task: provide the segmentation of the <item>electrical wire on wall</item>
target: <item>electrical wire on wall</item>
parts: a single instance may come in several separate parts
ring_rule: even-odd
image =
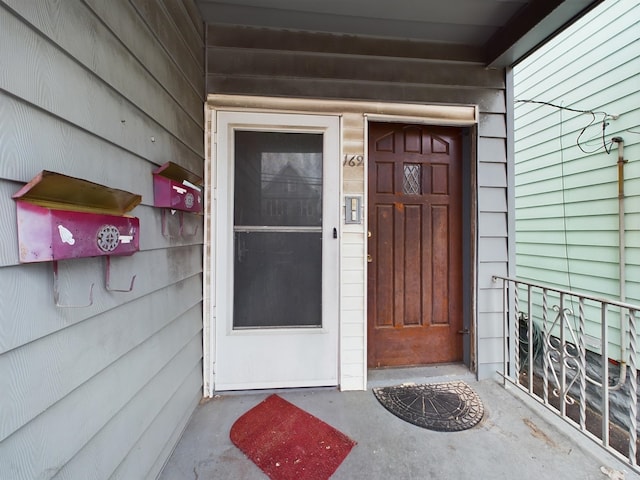
[[[560,157],[561,179],[562,212],[564,243],[564,249],[567,275],[568,289],[573,292],[572,286],[571,277],[570,261],[568,249],[568,237],[567,218],[565,193],[566,189],[565,182],[564,160],[563,131],[563,118],[562,113],[563,107],[560,107],[559,112],[559,151]],[[570,300],[572,304],[572,311],[574,311],[573,300],[571,296]],[[583,128],[580,135],[584,132]],[[577,140],[578,145],[579,147],[579,142]],[[592,121],[589,125],[593,123]]]
[[[607,154],[611,151],[613,144],[613,140],[606,141],[606,129],[609,125],[607,120],[612,119],[617,119],[618,115],[611,114],[604,111],[582,110],[555,104],[549,102],[525,99],[517,99],[514,103],[525,103],[549,106],[557,109],[561,112],[564,110],[578,113],[591,115],[591,119],[587,125],[581,130],[576,140],[576,144],[583,153],[590,154],[598,151],[603,148]],[[597,122],[600,115],[602,118],[599,122],[601,125],[602,134],[598,136],[598,140],[602,142],[602,145],[591,151],[585,150],[580,141],[586,130]],[[594,139],[595,137],[585,141],[585,144]]]
[[[590,115],[591,119],[580,131],[576,139],[576,145],[584,154],[593,154],[603,149],[609,155],[614,144],[619,141],[619,137],[615,137],[608,141],[606,139],[606,130],[609,125],[608,119],[616,120],[620,115],[614,115],[604,111],[582,110],[555,104],[549,102],[533,100],[515,100],[515,103],[523,103],[543,105],[558,109],[559,115],[559,145],[562,209],[562,224],[564,240],[564,258],[566,267],[567,281],[569,291],[573,291],[571,276],[569,249],[569,239],[567,221],[567,204],[565,194],[566,190],[565,177],[565,166],[563,137],[564,133],[563,128],[564,124],[563,111],[567,111]],[[601,132],[598,136],[584,141],[585,145],[596,138],[599,144],[596,149],[586,150],[581,143],[581,139],[587,130],[597,122],[601,124]],[[609,385],[610,390],[619,390],[626,381],[626,363],[622,361],[620,369],[620,376],[616,385]],[[574,330],[578,330],[573,296],[569,296],[569,300],[571,304],[570,314],[573,319]],[[587,375],[586,380],[595,385],[602,386],[599,382]],[[640,134],[639,130],[628,129],[624,131],[634,134]]]
[[[560,115],[559,124],[559,152],[560,156],[562,208],[565,256],[568,284],[568,289],[572,291],[570,261],[568,250],[567,215],[566,209],[565,188],[564,154],[563,135],[563,111],[568,111],[592,116],[590,120],[580,131],[576,139],[576,145],[583,153],[588,154],[596,153],[602,149],[608,154],[611,152],[614,142],[613,140],[606,141],[606,130],[609,125],[608,119],[618,119],[618,115],[611,114],[605,111],[587,110],[578,109],[543,101],[528,99],[516,99],[514,103],[520,103],[533,104],[547,106],[557,109]],[[600,145],[596,148],[592,150],[586,150],[581,143],[581,139],[587,130],[597,122],[601,124],[601,132],[598,136],[584,141],[585,145],[597,138]],[[601,116],[600,120],[597,119]]]

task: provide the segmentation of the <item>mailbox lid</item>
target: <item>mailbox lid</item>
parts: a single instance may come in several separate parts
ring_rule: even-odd
[[[167,162],[152,172],[154,175],[164,177],[175,181],[181,184],[184,180],[198,186],[201,186],[203,181],[202,177],[172,162]]]
[[[122,190],[112,188],[85,180],[45,170],[40,173],[13,195],[14,199],[53,209],[78,211],[118,215],[123,215],[137,206],[142,200],[142,196]]]

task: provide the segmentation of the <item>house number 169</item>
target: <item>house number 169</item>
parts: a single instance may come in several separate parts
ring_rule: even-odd
[[[364,161],[364,156],[362,155],[345,155],[344,158],[343,162],[343,166],[356,167],[363,165]]]

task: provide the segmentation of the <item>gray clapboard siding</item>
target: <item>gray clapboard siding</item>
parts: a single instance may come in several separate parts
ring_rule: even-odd
[[[478,167],[478,185],[488,187],[507,187],[507,174],[506,165],[502,163],[493,163],[490,161],[482,161]]]
[[[481,113],[479,121],[479,134],[481,138],[499,138],[503,139],[506,138],[507,127],[506,126],[506,120],[505,116],[501,114]]]
[[[481,211],[488,212],[503,212],[507,211],[507,199],[505,193],[504,188],[494,188],[482,187],[478,189],[478,206]]]
[[[102,258],[91,258],[59,262],[60,292],[61,302],[81,304],[88,302],[90,284],[94,282],[94,304],[90,307],[79,309],[62,309],[54,307],[52,288],[52,268],[50,262],[0,268],[0,283],[10,286],[6,289],[0,289],[0,304],[12,308],[6,311],[18,310],[19,315],[9,315],[3,319],[1,352],[8,351],[81,321],[116,307],[123,303],[132,301],[202,272],[202,247],[177,247],[172,248],[138,252],[132,256],[116,264],[112,263],[115,287],[128,287],[131,276],[137,274],[134,289],[129,293],[109,292],[103,289],[104,277],[104,263]],[[36,301],[23,301],[27,294]]]
[[[183,7],[191,19],[192,23],[200,38],[199,43],[204,49],[205,29],[205,25],[203,20],[199,9],[195,2],[187,1],[189,2],[181,2]]]
[[[185,155],[202,155],[202,141],[198,144],[199,129],[193,128],[187,131],[177,122],[175,116],[166,115],[166,121],[171,123],[177,133],[182,133],[186,138],[182,139],[164,129],[162,125],[141,111],[136,106],[61,50],[39,35],[15,17],[3,13],[0,17],[0,28],[6,41],[0,42],[0,63],[12,66],[11,75],[0,75],[0,88],[29,103],[145,158],[152,157],[166,148],[178,157]],[[22,62],[23,58],[29,58],[30,62]],[[87,40],[77,40],[85,45]]]
[[[202,367],[200,361],[193,365],[193,356],[200,348],[197,335],[191,339],[182,350],[171,359],[171,363],[160,371],[144,388],[144,395],[138,395],[118,412],[109,423],[102,428],[85,448],[77,453],[58,473],[54,478],[58,480],[69,479],[98,480],[116,476],[114,472],[126,472],[125,478],[144,478],[144,473],[139,475],[138,471],[147,468],[157,472],[172,451],[164,452],[164,456],[159,454],[159,449],[165,446],[171,450],[178,438],[172,438],[171,424],[153,421],[161,417],[176,418],[176,429],[181,433],[193,410],[201,398]],[[165,405],[158,405],[158,409],[150,411],[145,397],[154,395],[167,396],[167,392],[172,393]],[[138,460],[137,465],[126,459],[129,452],[133,452],[132,457]],[[143,450],[149,458],[144,460],[136,453]],[[180,382],[175,382],[175,376],[185,379]],[[95,466],[87,473],[86,465]],[[113,437],[118,439],[117,445],[113,445]],[[191,406],[185,411],[184,404]],[[150,449],[144,444],[153,445]],[[184,375],[185,370],[190,372]]]
[[[162,0],[162,4],[168,13],[173,22],[176,26],[178,31],[184,39],[186,46],[190,49],[195,60],[201,62],[203,57],[203,24],[200,20],[200,27],[197,26],[183,2],[177,2],[173,0]]]
[[[203,79],[204,67],[203,46],[199,44],[200,49],[186,44],[176,26],[164,8],[161,8],[161,2],[154,0],[131,0],[132,4],[139,14],[149,26],[158,40],[159,44],[167,51],[176,63],[180,64],[185,73],[186,77],[192,82],[197,91],[204,92],[204,87]]]
[[[171,288],[166,288],[80,322],[73,328],[65,328],[6,353],[0,359],[0,370],[3,374],[0,382],[4,393],[0,401],[0,407],[7,415],[0,425],[0,441],[5,439],[20,427],[96,375],[112,362],[139,346],[149,337],[168,325],[179,317],[183,308],[191,308],[199,303],[198,284],[201,279],[198,274]],[[42,358],[56,358],[54,363],[42,365]],[[38,390],[39,395],[31,395]],[[38,372],[27,375],[26,372]]]
[[[155,478],[154,474],[164,465],[157,457],[162,448],[166,446],[166,440],[172,432],[167,428],[167,424],[156,421],[147,428],[137,444],[133,446],[129,453],[110,478],[114,480],[118,479],[127,480],[132,477],[137,478]],[[177,387],[173,395],[161,411],[162,417],[174,418],[184,425],[186,425],[185,419],[178,416],[184,411],[183,404],[190,404],[193,410],[201,398],[202,368],[201,363],[197,363],[182,383],[178,385],[168,383],[163,386],[167,388],[173,386]],[[139,455],[136,447],[140,445],[151,446],[146,448]],[[147,464],[152,464],[151,469],[147,468]]]
[[[416,41],[410,42],[388,38],[375,39],[370,37],[362,37],[355,35],[343,35],[328,33],[267,29],[220,24],[207,24],[207,37],[209,45],[226,46],[241,48],[254,48],[258,46],[263,49],[301,51],[342,55],[353,55],[440,60],[475,63],[483,63],[485,54],[481,50],[462,45],[433,43]]]
[[[186,110],[179,104],[171,105],[175,102],[167,93],[163,85],[159,84],[126,48],[118,37],[113,34],[103,23],[97,21],[93,13],[79,0],[68,0],[58,3],[48,3],[49,15],[43,16],[35,3],[16,0],[5,0],[22,18],[48,37],[60,48],[98,76],[137,106],[184,140],[192,129],[189,120],[197,126],[199,120],[189,117],[189,107],[192,112],[196,113],[197,97],[189,99],[191,103],[185,103]],[[64,19],[64,28],[60,28],[58,19]],[[120,74],[123,70],[127,71],[126,79]],[[191,146],[197,145],[197,140]]]
[[[481,239],[478,251],[479,259],[478,257],[479,262],[498,262],[503,261],[504,252],[507,251],[507,239],[503,237],[485,237]]]
[[[494,324],[499,321],[502,322],[502,314],[496,314],[496,312],[502,312],[503,294],[501,288],[479,289],[478,302],[478,324],[484,328],[484,324]],[[492,338],[489,334],[487,338]]]
[[[490,70],[486,73],[476,65],[450,63],[446,69],[440,68],[442,63],[428,60],[383,57],[371,58],[345,55],[341,56],[306,52],[285,52],[254,48],[250,49],[243,49],[224,47],[208,47],[207,52],[207,61],[214,66],[217,74],[228,75],[251,75],[258,73],[263,76],[274,76],[286,78],[306,78],[380,82],[428,85],[443,85],[459,87],[473,87],[504,88],[504,79],[499,70]]]
[[[15,264],[16,260],[19,256],[17,236],[17,226],[16,210],[14,201],[0,201],[0,220],[2,227],[0,230],[0,267]],[[0,198],[8,199],[21,187],[22,183],[0,180]],[[0,346],[2,343],[2,322],[0,322]],[[3,307],[0,299],[0,311],[8,311],[1,308]],[[3,143],[0,139],[0,148]],[[2,114],[0,109],[0,119]],[[5,308],[9,305],[4,305]]]
[[[156,461],[147,474],[145,478],[149,480],[154,480],[159,477],[167,463],[166,459],[170,457],[174,450],[175,446],[183,435],[184,431],[192,417],[192,414],[184,415],[177,423],[177,427],[166,437],[167,441],[164,447],[157,456]],[[201,363],[194,370],[192,377],[194,382],[197,386],[191,402],[194,411],[202,399],[202,377],[203,367]],[[182,384],[181,388],[187,390],[190,386]],[[176,402],[182,403],[181,398],[176,398]],[[162,432],[157,438],[167,432]],[[180,415],[178,411],[175,416]]]
[[[504,138],[483,137],[481,136],[478,140],[478,155],[482,162],[487,162],[506,163],[507,158],[506,149],[506,142]]]
[[[452,88],[428,85],[396,84],[380,82],[356,81],[346,81],[325,79],[284,78],[255,75],[228,75],[208,74],[207,79],[207,90],[211,93],[219,93],[245,95],[258,95],[288,97],[326,98],[345,99],[367,99],[394,102],[444,103],[470,105],[478,102],[481,112],[504,113],[505,93],[498,89],[474,88]]]
[[[482,324],[484,332],[487,338],[503,338],[503,319],[501,315],[497,315],[497,316],[492,313],[479,313],[478,318],[478,323]]]
[[[195,116],[200,123],[202,117],[197,115],[198,109],[202,102],[202,91],[197,88],[202,85],[202,77],[198,80],[189,79],[178,61],[176,63],[166,50],[156,48],[156,40],[153,33],[139,16],[127,0],[112,0],[108,2],[96,0],[84,0],[87,5],[104,23],[150,73],[189,114]],[[181,6],[181,2],[171,2],[177,6]]]
[[[481,63],[440,61],[438,56],[426,55],[420,42],[400,42],[385,55],[385,46],[378,40],[354,37],[344,42],[342,36],[238,27],[230,27],[209,25],[208,30],[207,54],[209,69],[207,73],[207,93],[325,98],[461,104],[478,104],[482,113],[505,113],[504,71],[485,69]]]
[[[479,211],[478,229],[480,238],[485,237],[489,238],[494,237],[500,237],[505,238],[508,236],[507,217],[507,212],[493,212]]]
[[[178,217],[168,215],[166,237],[162,230],[162,211],[153,207],[152,169],[170,160],[196,173],[203,174],[203,55],[202,26],[192,0],[174,1],[168,6],[161,0],[143,2],[161,14],[147,21],[128,1],[107,2],[70,0],[63,2],[0,0],[0,165],[0,242],[0,392],[0,479],[89,478],[141,478],[157,475],[200,397],[202,360],[202,216],[184,215],[184,231],[196,234],[177,237]],[[106,292],[104,258],[90,258],[59,262],[61,301],[86,304],[90,285],[95,282],[93,306],[85,308],[56,308],[53,302],[52,263],[18,264],[15,203],[10,196],[42,170],[51,170],[143,195],[142,204],[130,212],[141,219],[140,251],[129,257],[113,258],[111,269],[112,288],[127,288],[133,274],[138,275],[132,293]]]
[[[478,274],[478,288],[481,290],[495,288],[495,284],[492,279],[492,275],[507,276],[507,264],[504,262],[499,260],[497,261],[484,261],[479,263]]]
[[[2,129],[3,141],[0,145],[0,177],[17,182],[17,190],[42,170],[56,171],[143,195],[143,202],[153,204],[153,187],[147,179],[153,169],[161,164],[174,158],[187,168],[202,168],[201,159],[191,152],[185,156],[173,157],[181,152],[169,148],[164,152],[161,146],[147,140],[145,146],[147,157],[137,155],[115,143],[107,141],[92,133],[31,105],[27,102],[0,93],[0,125]],[[129,175],[120,175],[121,171],[128,171]],[[150,156],[154,163],[148,160]]]
[[[495,376],[496,365],[500,365],[500,370],[501,368],[503,344],[502,335],[495,338],[481,338],[478,342],[478,360],[480,372],[490,367],[491,370],[483,372],[485,378]]]
[[[173,386],[184,378],[180,375],[192,371],[192,364],[198,357],[184,347],[190,343],[197,346],[201,321],[196,309],[195,315],[185,315],[178,319],[130,353],[50,407],[46,415],[39,416],[5,440],[0,455],[5,456],[0,463],[0,478],[9,478],[17,480],[52,477],[122,409],[132,402],[142,402],[135,411],[128,415],[126,429],[110,440],[115,443],[109,447],[117,450],[117,442],[127,442],[125,435],[135,436],[137,426],[145,420],[145,412],[154,417],[164,401],[149,402],[153,398],[169,398],[173,393]],[[174,357],[183,353],[187,362],[172,362]],[[153,391],[155,382],[162,382],[164,389]],[[154,357],[154,362],[144,361]],[[35,440],[37,449],[32,446]]]

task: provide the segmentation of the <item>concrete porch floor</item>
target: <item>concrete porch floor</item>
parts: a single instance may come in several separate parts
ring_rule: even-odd
[[[298,389],[276,391],[282,397],[338,429],[356,441],[356,445],[335,473],[331,479],[439,479],[516,479],[520,480],[569,479],[592,480],[614,478],[636,479],[640,477],[619,461],[540,406],[527,399],[514,388],[504,389],[501,383],[492,380],[476,381],[466,368],[458,365],[444,365],[435,367],[370,371],[368,391],[342,392],[332,389]],[[273,390],[222,394],[198,406],[177,446],[160,476],[160,480],[265,479],[266,475],[232,444],[229,438],[230,428],[237,418],[268,396]],[[450,433],[434,432],[407,423],[388,412],[372,394],[370,388],[405,383],[432,383],[458,379],[466,381],[482,399],[485,409],[484,419],[474,429]],[[601,471],[601,466],[624,473],[624,477],[607,475]]]

